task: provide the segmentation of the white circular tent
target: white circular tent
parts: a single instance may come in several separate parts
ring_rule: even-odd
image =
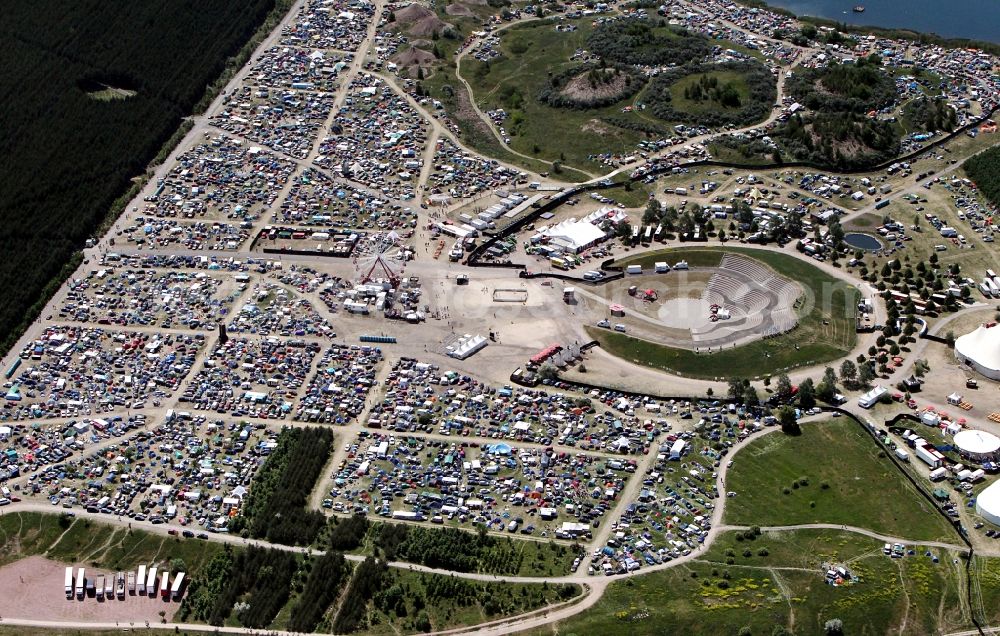
[[[1000,482],[995,482],[981,492],[976,499],[976,507],[977,513],[990,523],[1000,526]]]
[[[1000,438],[988,432],[974,429],[959,431],[954,437],[954,444],[961,453],[976,459],[981,459],[994,454],[1000,449]]]
[[[959,361],[970,366],[985,377],[996,380],[1000,380],[1000,326],[993,323],[987,325],[982,325],[974,331],[958,338],[955,342],[955,354]]]

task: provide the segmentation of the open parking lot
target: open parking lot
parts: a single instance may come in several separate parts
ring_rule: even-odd
[[[204,335],[155,334],[86,327],[52,326],[22,350],[19,371],[5,384],[7,391],[0,415],[5,419],[91,416],[121,408],[141,409],[147,406],[157,406],[161,400],[174,394],[191,369],[204,342]]]

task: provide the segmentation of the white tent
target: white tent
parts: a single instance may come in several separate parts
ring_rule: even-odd
[[[992,324],[990,326],[982,325],[974,331],[958,338],[955,342],[955,353],[958,360],[970,366],[978,372],[991,379],[1000,379],[1000,329]]]
[[[976,510],[986,520],[995,525],[1000,525],[1000,482],[995,482],[980,493],[976,498]]]

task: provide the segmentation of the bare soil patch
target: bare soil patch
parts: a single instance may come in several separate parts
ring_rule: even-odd
[[[31,556],[0,568],[0,616],[4,617],[74,622],[81,621],[91,622],[152,623],[160,622],[159,611],[165,611],[165,620],[170,621],[181,604],[143,596],[126,596],[124,600],[99,601],[93,598],[66,600],[63,587],[65,567],[71,564],[57,562],[40,556]],[[87,574],[88,579],[101,571],[88,567]],[[102,571],[105,575],[112,572]]]
[[[613,76],[609,73],[605,73],[605,78],[600,81],[591,83],[588,72],[575,77],[566,84],[561,93],[570,98],[581,102],[613,97],[625,92],[627,73],[619,73]]]
[[[612,130],[609,126],[597,119],[592,119],[582,126],[582,132],[592,132],[596,134],[607,134]]]
[[[444,11],[449,15],[471,17],[474,15],[471,9],[467,5],[459,3],[447,5]]]
[[[401,25],[407,25],[406,32],[410,35],[416,37],[425,37],[432,36],[435,32],[440,33],[450,25],[439,18],[432,10],[417,4],[412,4],[394,12],[397,22]]]

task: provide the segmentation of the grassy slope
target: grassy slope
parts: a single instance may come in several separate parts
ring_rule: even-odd
[[[578,110],[552,108],[537,101],[537,95],[547,81],[548,72],[557,73],[581,63],[569,59],[578,48],[586,48],[586,39],[594,29],[588,21],[566,21],[576,24],[578,29],[572,32],[557,32],[553,23],[547,21],[526,23],[503,32],[500,49],[504,57],[491,61],[489,67],[469,56],[462,61],[462,74],[472,87],[478,104],[484,111],[502,107],[511,115],[504,124],[511,136],[510,146],[519,152],[549,160],[557,160],[563,157],[565,164],[592,171],[600,169],[598,164],[587,159],[589,154],[631,152],[642,137],[641,133],[623,129],[600,121],[600,117],[625,117],[621,110],[631,99],[600,109]],[[517,110],[524,117],[518,126],[512,121]]]
[[[963,573],[953,562],[954,555],[935,550],[939,564],[922,555],[895,560],[882,556],[879,542],[847,533],[798,531],[760,537],[751,544],[755,553],[766,545],[769,556],[741,557],[746,542],[737,542],[732,535],[723,535],[700,561],[612,584],[597,605],[582,614],[554,626],[536,630],[533,634],[602,634],[606,636],[644,634],[729,635],[748,625],[752,634],[770,634],[776,625],[782,625],[801,635],[822,634],[826,619],[841,618],[847,634],[882,634],[887,633],[924,634],[970,627],[963,615],[958,583]],[[848,587],[827,586],[821,563],[827,558],[848,566],[862,581]],[[724,550],[736,545],[734,564],[726,564]]]
[[[0,566],[26,556],[41,555],[58,561],[86,563],[91,566],[115,570],[132,568],[144,563],[165,562],[178,558],[183,560],[189,572],[194,572],[221,548],[221,544],[147,533],[95,523],[85,519],[72,519],[68,528],[61,527],[59,515],[24,512],[0,515]]]
[[[885,534],[915,540],[941,540],[958,541],[954,531],[910,485],[887,458],[879,456],[881,449],[852,421],[842,419],[820,424],[803,426],[802,436],[791,437],[776,432],[754,441],[736,457],[727,477],[727,489],[737,492],[737,496],[727,499],[725,521],[730,524],[787,525],[810,523],[834,523],[861,527]],[[792,484],[802,478],[808,479],[808,485],[795,488]]]
[[[664,346],[602,329],[586,327],[588,334],[610,353],[643,365],[697,378],[758,377],[795,367],[833,361],[847,354],[856,342],[853,319],[856,291],[799,258],[786,254],[740,247],[719,248],[677,248],[650,252],[617,261],[618,266],[640,263],[647,267],[659,259],[672,263],[685,258],[693,266],[714,266],[718,263],[716,254],[727,251],[753,257],[769,266],[779,274],[799,282],[806,290],[816,290],[817,306],[804,315],[800,315],[798,327],[784,335],[757,341],[735,348],[709,354],[700,354],[690,350]],[[823,293],[836,288],[836,293]]]

